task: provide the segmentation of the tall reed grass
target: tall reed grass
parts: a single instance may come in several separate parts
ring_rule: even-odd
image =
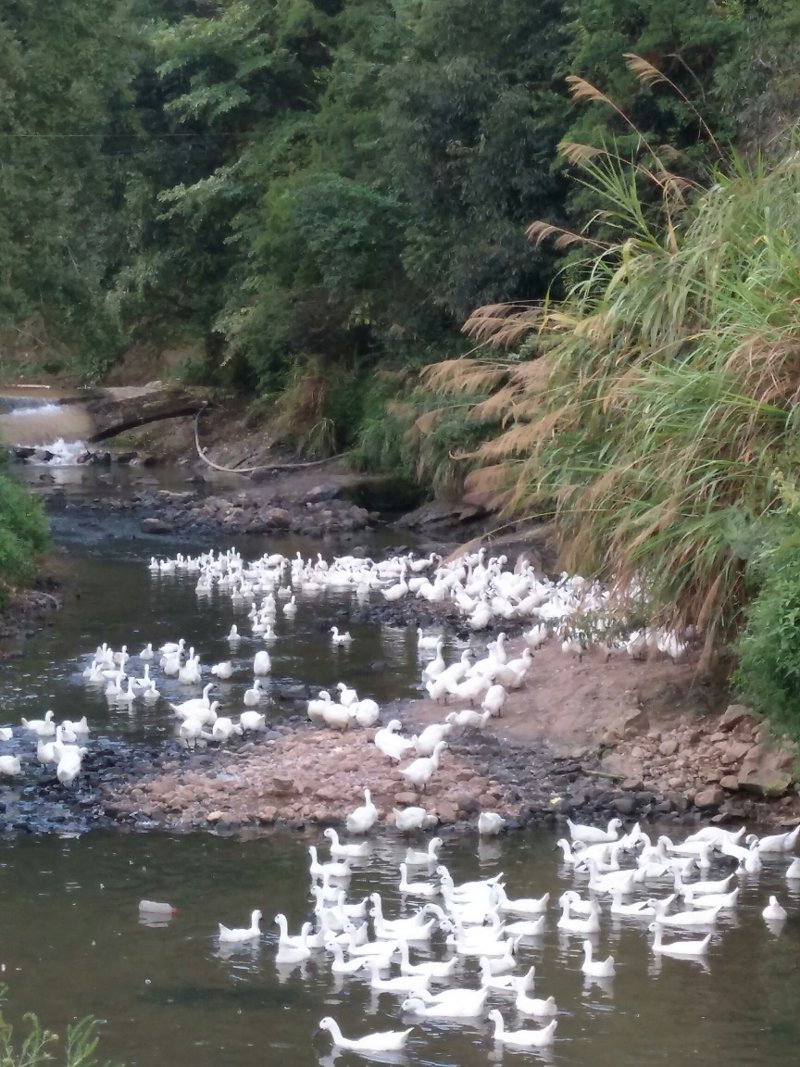
[[[621,596],[635,584],[645,589],[653,618],[678,629],[692,622],[706,634],[706,659],[719,639],[736,631],[746,597],[744,580],[749,544],[778,504],[775,472],[792,473],[797,467],[800,383],[800,155],[794,152],[772,167],[732,157],[716,161],[704,187],[682,181],[674,170],[674,154],[642,140],[639,156],[627,163],[613,151],[562,145],[580,180],[602,195],[604,206],[582,233],[568,233],[544,222],[531,225],[530,238],[586,251],[570,268],[566,298],[529,305],[494,305],[476,310],[464,327],[479,345],[471,357],[437,364],[426,373],[426,387],[436,395],[489,394],[465,416],[482,422],[489,409],[502,415],[502,428],[471,454],[479,469],[468,480],[499,497],[508,513],[546,509],[555,515],[566,567],[590,571],[613,583]],[[609,106],[614,104],[587,83],[574,79],[575,96]],[[630,56],[631,67],[644,78],[651,65]],[[658,194],[658,213],[652,213],[653,190]]]

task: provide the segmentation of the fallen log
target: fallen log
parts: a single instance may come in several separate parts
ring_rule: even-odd
[[[94,424],[94,432],[87,439],[88,443],[95,444],[116,436],[124,431],[165,419],[194,415],[213,404],[210,390],[175,386],[162,386],[158,384],[140,388],[128,387],[106,390],[86,403],[86,409]]]

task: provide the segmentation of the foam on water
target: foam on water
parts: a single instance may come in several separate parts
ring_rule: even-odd
[[[72,442],[67,442],[61,437],[51,443],[36,445],[37,452],[31,458],[29,462],[45,462],[49,466],[72,466],[77,465],[80,457],[86,454],[88,447],[87,443],[81,440]],[[52,458],[48,460],[41,459],[40,454],[45,452],[52,454]]]

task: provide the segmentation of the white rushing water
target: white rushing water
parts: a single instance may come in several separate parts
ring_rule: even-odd
[[[59,438],[53,442],[35,445],[36,453],[30,458],[29,462],[36,463],[44,463],[48,466],[73,466],[78,464],[80,457],[85,455],[88,450],[88,444],[82,440],[67,442],[63,438]],[[48,453],[53,457],[47,460],[40,457]]]
[[[33,402],[22,406],[12,408],[7,412],[8,418],[16,418],[34,415],[40,416],[58,413],[61,409],[61,404],[50,402]]]

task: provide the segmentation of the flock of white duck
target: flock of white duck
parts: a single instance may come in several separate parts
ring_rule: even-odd
[[[489,1020],[495,1041],[523,1049],[545,1048],[554,1042],[560,1011],[553,996],[534,996],[540,977],[531,958],[554,915],[549,893],[536,897],[509,899],[501,874],[457,885],[439,856],[443,840],[433,837],[425,850],[408,849],[397,886],[410,910],[404,916],[386,917],[379,892],[370,892],[361,900],[348,899],[348,884],[355,867],[369,861],[370,843],[363,841],[342,842],[334,828],[323,831],[330,844],[330,861],[321,862],[314,846],[309,847],[313,920],[306,921],[298,934],[290,935],[284,914],[274,917],[279,930],[276,963],[281,967],[301,964],[311,957],[329,961],[331,973],[365,983],[375,992],[398,996],[404,1020],[418,1025],[430,1020]],[[607,915],[640,925],[653,955],[703,961],[713,938],[722,936],[717,924],[721,916],[735,914],[741,890],[736,877],[758,874],[763,856],[780,863],[793,853],[800,829],[762,837],[716,827],[704,827],[678,844],[663,835],[654,844],[638,824],[621,836],[621,821],[613,818],[606,829],[568,822],[570,837],[559,842],[566,869],[573,872],[576,887],[560,894],[556,926],[561,935],[578,939],[584,957],[579,968],[587,980],[610,984],[616,972],[615,958],[595,955]],[[403,1050],[415,1026],[345,1038],[336,1020],[328,1016],[319,1022],[338,1048],[369,1054]],[[261,940],[261,911],[253,911],[250,927],[235,930],[219,925],[219,942],[228,945]],[[761,913],[772,930],[779,933],[788,913],[773,895]],[[510,1002],[520,1016],[539,1025],[506,1029],[506,1015],[494,1005]],[[727,876],[709,879],[709,866],[726,856],[734,868]],[[793,856],[785,871],[786,879],[800,889],[800,859]],[[685,938],[676,936],[683,930],[703,935]],[[413,960],[414,951],[424,950],[424,957]]]
[[[594,617],[594,632],[603,634],[610,593],[597,583],[563,574],[556,582],[538,574],[528,561],[510,570],[506,556],[489,557],[483,548],[447,563],[435,554],[417,560],[410,554],[379,560],[345,555],[328,562],[319,553],[315,559],[271,553],[247,563],[236,549],[149,561],[152,575],[193,575],[198,598],[217,593],[229,596],[234,606],[247,607],[251,635],[269,647],[279,638],[275,628],[279,616],[290,620],[298,613],[297,597],[310,601],[328,591],[351,592],[360,604],[374,597],[389,603],[415,597],[463,618],[468,628],[476,632],[507,621],[534,625],[524,635],[528,648],[518,657],[508,660],[502,633],[484,658],[472,663],[469,651],[449,667],[444,661],[442,634],[419,634],[419,647],[436,651],[422,675],[430,696],[445,703],[452,698],[471,706],[447,714],[447,726],[458,729],[479,728],[501,711],[508,690],[521,687],[532,663],[532,652],[557,633],[563,652],[581,657],[589,644],[589,634],[575,625],[575,617]],[[152,664],[157,655],[161,675],[186,686],[204,686],[202,694],[170,706],[179,721],[178,735],[189,745],[208,740],[222,742],[246,732],[264,730],[267,717],[258,709],[267,695],[267,680],[272,668],[270,653],[262,648],[252,657],[253,682],[243,693],[244,710],[235,718],[219,715],[220,702],[209,697],[216,682],[229,681],[240,668],[231,659],[206,667],[198,654],[181,639],[155,650],[150,642],[138,654],[142,674],[133,673],[127,645],[116,651],[103,644],[83,673],[87,684],[101,687],[110,703],[133,711],[138,701],[155,705],[161,698]],[[37,759],[56,765],[58,778],[65,786],[74,783],[80,771],[87,731],[84,723],[49,727],[49,712],[37,734]],[[359,700],[354,690],[339,682],[337,701],[325,690],[308,705],[309,716],[336,729],[376,726],[381,711],[372,699]],[[672,632],[637,631],[620,640],[604,639],[605,649],[619,648],[638,658],[654,646],[676,659],[685,651],[685,640]],[[436,768],[441,749],[417,750],[418,758],[410,768],[409,783],[421,789]],[[389,737],[397,727],[390,722],[380,734],[385,753],[395,760],[412,749],[411,739]],[[23,773],[19,755],[0,753],[0,776],[13,777]],[[335,647],[347,647],[353,639],[333,626],[330,640]],[[237,652],[242,637],[236,624],[227,635],[232,653]],[[13,727],[0,727],[0,743],[11,739]]]

